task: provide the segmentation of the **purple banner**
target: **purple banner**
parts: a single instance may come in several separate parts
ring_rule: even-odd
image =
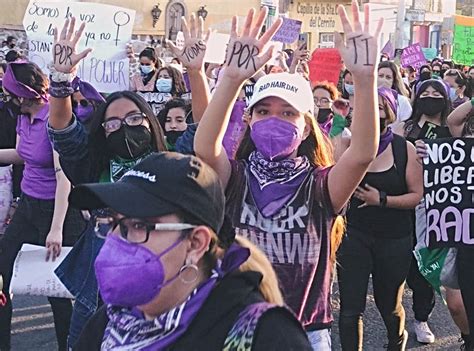
[[[283,22],[279,30],[275,34],[272,39],[273,41],[277,41],[285,43],[290,44],[294,43],[298,38],[301,29],[302,23],[301,21],[288,18],[283,18]]]
[[[401,63],[402,67],[413,66],[417,70],[423,65],[427,63],[426,59],[423,53],[422,48],[419,43],[417,43],[407,47],[403,49],[403,52],[401,56]]]

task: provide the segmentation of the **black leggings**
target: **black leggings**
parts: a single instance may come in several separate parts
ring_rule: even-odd
[[[410,267],[412,252],[412,235],[399,239],[374,238],[371,234],[349,227],[338,253],[338,277],[341,305],[340,309],[339,328],[342,350],[362,350],[363,338],[363,325],[362,318],[366,305],[366,299],[370,273],[372,277],[375,302],[387,328],[389,344],[389,350],[401,350],[404,339],[405,323],[405,313],[402,303],[404,284]]]
[[[20,200],[18,207],[4,235],[0,241],[0,273],[3,277],[4,284],[3,291],[7,299],[7,304],[0,311],[0,350],[6,350],[10,349],[12,308],[9,291],[14,261],[23,244],[27,243],[39,245],[44,245],[51,225],[54,209],[54,201],[42,200],[23,195]],[[70,299],[58,298],[48,298],[52,308],[59,351],[67,350],[67,338],[72,311],[72,303]],[[72,246],[84,229],[85,223],[79,211],[68,210],[63,231],[63,246]]]
[[[457,257],[458,279],[465,308],[469,324],[470,335],[474,335],[474,248],[467,246],[460,246],[458,249]],[[474,350],[474,345],[469,345],[472,347],[468,350]]]

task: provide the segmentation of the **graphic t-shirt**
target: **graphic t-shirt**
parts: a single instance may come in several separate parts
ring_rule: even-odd
[[[257,208],[249,187],[249,176],[247,163],[243,161],[231,161],[232,171],[226,191],[226,210],[238,235],[242,235],[256,245],[266,254],[277,274],[286,304],[292,309],[307,330],[329,328],[333,320],[330,303],[330,285],[331,275],[330,252],[330,232],[336,215],[333,210],[328,191],[327,181],[330,168],[311,170],[296,193],[279,213],[269,218],[264,218]]]

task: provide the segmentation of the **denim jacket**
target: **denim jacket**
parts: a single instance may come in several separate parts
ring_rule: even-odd
[[[70,327],[69,344],[73,345],[77,340],[85,324],[97,309],[99,301],[98,286],[95,274],[94,263],[104,241],[96,235],[97,229],[104,237],[110,228],[103,225],[96,227],[95,220],[101,211],[94,211],[86,229],[69,254],[57,268],[55,273],[68,290],[75,296],[76,300]],[[61,166],[64,172],[73,185],[98,182],[101,175],[100,169],[96,168],[95,156],[89,146],[89,136],[84,126],[75,118],[71,125],[61,130],[54,130],[48,126],[48,134],[54,148],[59,153]],[[193,143],[196,126],[190,126],[187,131],[178,140],[175,146],[177,152],[189,154],[193,153]]]

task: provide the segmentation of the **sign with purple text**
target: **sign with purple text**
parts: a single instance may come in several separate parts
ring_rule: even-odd
[[[288,44],[292,44],[297,40],[301,30],[302,22],[298,20],[283,17],[283,22],[280,28],[275,34],[271,40],[281,42]]]
[[[406,67],[411,66],[418,70],[421,66],[427,63],[425,56],[424,56],[422,48],[419,43],[417,43],[407,47],[403,49],[403,52],[401,56],[401,63],[402,67]]]
[[[424,186],[424,194],[427,224],[426,239],[426,246],[430,248],[451,247],[462,245],[474,245],[474,139],[468,138],[447,138],[449,139],[426,140],[428,157],[423,160],[424,166],[423,174]]]

